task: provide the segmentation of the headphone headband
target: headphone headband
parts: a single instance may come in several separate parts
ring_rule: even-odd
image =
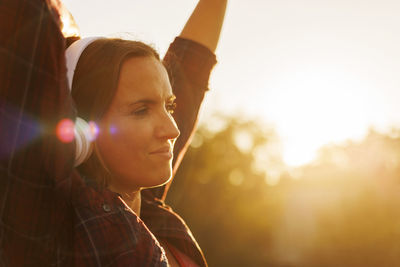
[[[75,70],[80,57],[83,52],[87,46],[88,46],[95,41],[101,39],[105,38],[103,37],[87,37],[78,40],[73,43],[67,48],[65,52],[67,71],[67,76],[68,84],[71,91],[72,89],[72,84]]]
[[[74,132],[76,148],[75,151],[75,166],[79,165],[88,159],[93,149],[92,141],[94,140],[94,134],[90,127],[88,123],[81,118],[77,117],[75,123]],[[72,84],[75,70],[80,57],[83,52],[88,45],[95,41],[99,39],[103,39],[103,37],[88,37],[76,41],[69,47],[66,49],[65,53],[67,72],[67,78],[69,89],[72,90]]]

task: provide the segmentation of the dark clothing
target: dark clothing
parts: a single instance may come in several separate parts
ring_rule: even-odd
[[[206,266],[203,254],[183,220],[163,203],[164,188],[143,190],[141,217],[136,216],[116,193],[93,186],[73,168],[75,143],[61,143],[55,134],[57,123],[65,118],[75,120],[76,115],[66,82],[65,52],[65,40],[60,31],[58,13],[46,0],[2,0],[0,4],[0,266],[168,266],[165,254],[157,239],[167,240],[201,266]],[[210,72],[215,62],[215,57],[207,48],[188,40],[177,38],[171,46],[165,58],[165,63],[173,81],[173,90],[177,98],[176,119],[181,135],[175,146],[174,172],[178,166],[196,122],[198,109],[206,91]]]

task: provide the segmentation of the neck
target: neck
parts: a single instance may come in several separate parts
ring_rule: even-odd
[[[140,190],[138,191],[136,191],[129,194],[122,195],[123,200],[127,203],[130,208],[135,212],[138,217],[140,217],[141,203],[141,194]]]
[[[129,192],[123,190],[119,190],[116,188],[110,185],[109,188],[112,191],[120,194],[125,202],[132,210],[138,217],[140,217],[141,203],[141,192],[140,190]]]

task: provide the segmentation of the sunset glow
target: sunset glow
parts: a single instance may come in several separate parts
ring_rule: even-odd
[[[198,128],[193,134],[190,145],[174,177],[166,202],[190,222],[191,229],[201,245],[210,266],[291,266],[295,267],[348,266],[400,266],[399,246],[400,204],[400,89],[400,0],[247,0],[229,0],[221,38],[215,54],[218,62],[211,74],[207,92],[199,113]],[[200,0],[153,0],[149,1],[65,0],[66,5],[74,16],[83,36],[101,36],[137,39],[154,45],[162,57]],[[101,130],[118,140],[120,129],[112,125],[101,126]],[[70,134],[68,123],[59,130]],[[98,128],[91,126],[91,133]],[[182,145],[179,139],[175,145]]]
[[[320,147],[331,143],[342,142],[347,139],[361,139],[371,126],[387,132],[391,127],[400,125],[400,109],[398,104],[400,79],[396,72],[400,67],[400,54],[398,47],[400,40],[399,29],[398,2],[393,0],[362,2],[341,0],[337,1],[288,0],[282,1],[230,1],[219,47],[216,54],[219,62],[211,75],[210,90],[205,100],[199,123],[209,121],[212,115],[219,112],[259,119],[275,127],[283,144],[283,157],[286,164],[296,166],[311,162]],[[148,2],[138,1],[125,2],[89,1],[66,0],[65,3],[75,17],[83,36],[112,35],[129,32],[131,37],[154,43],[161,53],[165,52],[169,44],[179,32],[184,22],[196,4],[197,0],[181,1],[177,0]],[[181,6],[174,14],[162,12],[172,6]]]

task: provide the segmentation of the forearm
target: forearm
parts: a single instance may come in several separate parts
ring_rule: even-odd
[[[6,0],[4,6],[0,4],[0,14],[4,15],[0,21],[1,32],[0,39],[0,81],[2,85],[0,89],[1,100],[0,105],[0,125],[0,129],[7,129],[7,131],[0,131],[0,139],[2,150],[1,163],[3,167],[12,168],[15,172],[22,169],[35,168],[31,171],[42,171],[51,172],[50,167],[43,158],[53,161],[58,152],[64,158],[65,150],[73,156],[72,144],[68,145],[62,143],[55,139],[55,127],[60,120],[73,116],[72,102],[65,82],[65,63],[64,59],[65,41],[60,31],[56,15],[51,12],[45,0],[26,1]]]
[[[226,9],[227,5],[227,0],[200,0],[192,14],[183,29],[180,35],[181,37],[195,41],[207,47],[213,52],[215,52],[218,42],[224,19]]]

